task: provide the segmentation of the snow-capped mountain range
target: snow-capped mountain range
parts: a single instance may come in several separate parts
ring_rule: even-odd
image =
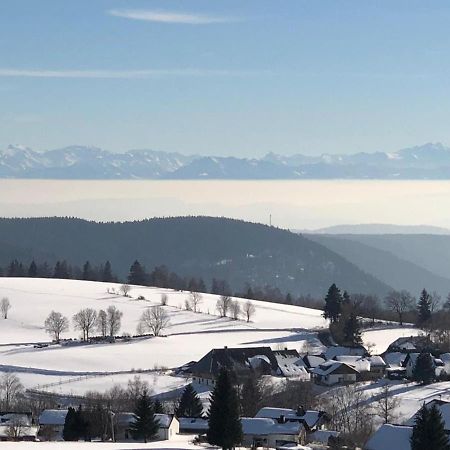
[[[384,152],[348,154],[323,154],[319,156],[294,155],[286,156],[274,153],[270,153],[261,158],[249,159],[244,158],[189,155],[150,150],[132,150],[121,153],[114,153],[96,147],[74,146],[41,152],[19,145],[11,145],[0,151],[0,178],[80,179],[450,179],[450,148],[438,143],[429,143],[424,145],[403,149],[392,153]]]

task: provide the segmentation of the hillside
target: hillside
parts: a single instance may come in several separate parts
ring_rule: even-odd
[[[401,254],[397,254],[393,246],[386,245],[384,248],[372,243],[373,241],[369,239],[354,238],[348,235],[344,236],[336,235],[331,236],[327,235],[308,235],[308,238],[323,245],[352,262],[363,270],[373,275],[385,283],[398,290],[405,289],[410,290],[416,297],[424,287],[432,291],[437,291],[441,296],[445,297],[450,291],[450,279],[436,274],[406,259],[402,259],[407,255]],[[411,241],[418,242],[417,238]],[[393,242],[389,238],[387,242]]]
[[[165,264],[172,270],[183,276],[203,277],[209,285],[213,277],[227,280],[235,291],[245,288],[246,284],[277,287],[283,292],[290,292],[294,295],[310,295],[322,297],[333,282],[351,292],[385,294],[390,287],[327,248],[305,237],[283,230],[263,225],[222,218],[196,217],[166,218],[124,223],[99,223],[67,218],[0,219],[0,242],[7,240],[12,247],[9,252],[7,246],[0,250],[0,265],[7,265],[17,252],[30,257],[27,262],[33,257],[39,260],[46,259],[52,265],[59,259],[65,259],[74,264],[81,265],[87,260],[96,264],[109,260],[118,276],[125,277],[132,262],[137,259],[150,270],[157,265]]]

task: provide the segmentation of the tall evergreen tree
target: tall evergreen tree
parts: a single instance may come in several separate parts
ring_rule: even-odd
[[[412,375],[414,380],[423,384],[429,384],[435,380],[435,368],[433,360],[431,354],[427,352],[421,352],[417,357],[413,370],[413,374]]]
[[[73,407],[69,407],[65,419],[63,431],[63,439],[66,441],[74,441],[78,440],[78,436],[76,428],[76,412],[74,408]]]
[[[248,417],[254,417],[261,407],[262,397],[261,389],[255,376],[249,376],[244,382],[241,393],[241,411],[243,416]]]
[[[431,318],[431,304],[432,298],[424,288],[421,293],[419,301],[417,307],[418,314],[417,319],[417,325],[422,326],[428,323]]]
[[[82,279],[85,280],[92,280],[93,278],[93,273],[91,265],[89,261],[86,261],[83,267]]]
[[[242,441],[242,425],[239,416],[239,404],[237,394],[231,380],[230,374],[226,369],[222,369],[218,377],[213,391],[211,397],[208,421],[209,426],[207,434],[207,439],[210,444],[220,446],[224,450],[230,450]]]
[[[165,414],[165,410],[163,405],[159,399],[156,399],[154,403],[154,410],[155,414]]]
[[[193,388],[192,384],[188,384],[184,390],[177,408],[175,413],[177,417],[188,417],[199,418],[203,416],[203,407],[199,397],[197,393]]]
[[[37,277],[37,271],[38,273],[37,266],[34,260],[30,263],[30,265],[28,269],[28,277],[35,278],[33,277]]]
[[[450,450],[450,446],[448,437],[445,431],[445,425],[440,412],[436,405],[434,404],[430,407],[428,407],[424,404],[418,412],[416,416],[412,435],[410,439],[411,446],[411,450]]]
[[[155,417],[154,406],[145,389],[137,401],[134,413],[135,420],[130,424],[130,430],[131,434],[135,440],[142,440],[146,443],[149,439],[153,439],[157,434],[159,427],[159,422]]]
[[[109,282],[113,281],[112,269],[110,261],[106,261],[101,274],[101,281],[105,282]]]
[[[131,265],[130,270],[128,277],[128,281],[130,284],[139,285],[145,285],[147,277],[146,278],[145,270],[141,264],[140,265],[139,261],[135,260],[133,264]]]
[[[344,340],[347,345],[354,346],[362,344],[361,329],[359,321],[354,311],[352,311],[346,320],[343,329]]]
[[[337,286],[333,283],[330,287],[325,298],[325,303],[323,317],[329,320],[333,323],[337,321],[339,317],[341,310],[342,300],[342,296]]]

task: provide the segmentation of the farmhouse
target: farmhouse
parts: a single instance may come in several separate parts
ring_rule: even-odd
[[[254,448],[260,447],[271,448],[275,448],[287,444],[298,444],[304,441],[304,428],[300,422],[290,422],[284,421],[282,422],[268,418],[241,418],[243,433],[243,446],[248,446]]]
[[[39,417],[39,428],[38,435],[41,440],[61,440],[64,427],[65,420],[68,410],[66,409],[48,409],[43,411],[42,411]]]
[[[32,413],[10,412],[0,412],[0,441],[18,440],[23,441],[35,441],[37,436],[38,428],[32,425]]]
[[[262,407],[255,416],[257,418],[268,418],[282,422],[297,422],[302,424],[307,432],[312,432],[321,429],[324,424],[328,422],[330,418],[324,411],[310,410],[306,410],[302,407],[298,407],[296,410],[292,409],[267,407]]]
[[[403,426],[387,424],[383,424],[372,436],[364,447],[364,450],[385,450],[391,448],[397,450],[411,450],[410,438],[412,434],[413,428],[409,426]]]
[[[312,371],[315,382],[319,384],[330,385],[341,383],[352,383],[356,382],[359,371],[354,368],[346,363],[332,360],[331,360],[324,363],[317,367]]]

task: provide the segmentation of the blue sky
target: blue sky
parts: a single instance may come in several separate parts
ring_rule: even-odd
[[[431,141],[450,143],[450,3],[446,1],[398,0],[394,1],[286,0],[0,0],[0,146],[18,142],[40,150],[74,144],[93,145],[116,151],[139,148],[217,155],[258,156],[268,152],[315,154],[383,150],[387,151]]]

